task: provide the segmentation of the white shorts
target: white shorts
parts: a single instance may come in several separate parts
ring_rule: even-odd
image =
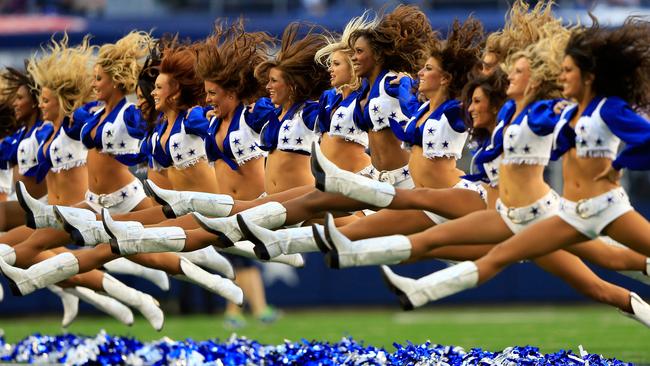
[[[470,190],[478,193],[482,199],[486,202],[487,194],[485,188],[479,183],[470,181],[465,179],[461,179],[458,183],[453,186],[453,188]],[[432,212],[424,210],[424,214],[428,216],[435,224],[441,224],[449,220],[442,216],[436,214]]]
[[[146,197],[143,186],[139,179],[135,178],[131,183],[112,193],[106,194],[96,194],[87,190],[85,197],[85,203],[89,205],[96,213],[100,213],[103,208],[107,208],[111,214],[118,214],[130,212],[132,210]]]
[[[371,165],[356,173],[357,174],[368,177],[381,182],[386,182],[392,185],[396,188],[411,189],[415,187],[415,185],[411,177],[409,170],[408,165],[404,166],[404,167],[389,171],[381,171],[375,168]]]
[[[547,194],[530,205],[522,207],[506,207],[499,198],[496,203],[496,209],[499,213],[504,221],[511,231],[515,234],[523,230],[530,225],[556,215],[559,211],[560,201],[560,196],[554,190],[550,190]]]
[[[562,198],[561,201],[559,215],[562,219],[584,235],[592,239],[597,238],[605,227],[627,212],[633,210],[628,196],[621,186],[600,195],[587,199],[580,200],[579,202],[575,202]]]

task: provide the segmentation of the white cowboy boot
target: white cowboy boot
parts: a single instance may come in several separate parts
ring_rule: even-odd
[[[238,224],[245,238],[249,240],[255,245],[254,251],[258,259],[268,260],[282,254],[291,254],[313,252],[320,251],[315,241],[311,227],[302,227],[285,229],[281,229],[274,231],[266,229],[247,220],[242,215],[237,215]]]
[[[230,279],[223,278],[218,275],[210,273],[189,261],[189,260],[181,256],[180,261],[180,266],[184,275],[176,275],[175,277],[198,285],[206,289],[223,297],[227,300],[238,305],[243,305],[243,291]]]
[[[311,168],[316,181],[316,188],[322,191],[327,192],[338,193],[358,201],[363,202],[376,207],[387,207],[392,201],[396,193],[395,189],[391,184],[374,180],[339,168],[325,157],[321,151],[318,143],[312,143]]]
[[[235,272],[231,263],[223,256],[217,252],[213,246],[208,246],[204,248],[190,252],[182,252],[178,254],[193,263],[204,268],[221,273],[228,278],[232,280],[235,279]]]
[[[164,291],[169,291],[169,279],[166,272],[159,270],[153,269],[131,261],[126,258],[118,258],[104,264],[103,267],[108,271],[112,273],[131,275],[143,278],[151,282]]]
[[[78,310],[79,298],[73,294],[65,292],[63,288],[55,285],[50,285],[46,288],[56,295],[61,298],[64,313],[61,324],[63,328],[67,328],[74,320],[78,314]]]
[[[330,268],[344,268],[373,265],[386,264],[397,264],[409,258],[411,253],[411,244],[407,237],[403,235],[396,235],[365,239],[356,241],[351,241],[340,232],[335,226],[333,217],[329,212],[326,216],[325,227],[325,238],[331,249],[325,256],[325,261]]]
[[[193,215],[198,224],[205,230],[215,235],[219,236],[224,245],[222,247],[232,246],[236,242],[241,240],[243,235],[240,230],[235,216],[220,218],[208,218],[195,211]],[[272,229],[282,226],[286,220],[286,208],[281,204],[277,202],[270,202],[242,211],[238,213],[249,221],[266,228]]]
[[[14,248],[6,244],[0,244],[0,259],[3,259],[7,264],[12,265],[15,263],[16,257]]]
[[[102,213],[102,219],[106,232],[111,236],[110,243],[112,252],[116,254],[129,255],[139,253],[176,252],[182,251],[185,245],[186,236],[184,230],[179,227],[145,227],[142,225],[124,225],[127,223],[140,224],[131,222],[119,222],[113,221],[108,210],[103,208]]]
[[[476,286],[478,283],[478,269],[474,263],[470,261],[465,261],[457,265],[449,267],[416,280],[396,275],[388,266],[382,265],[381,268],[384,279],[391,290],[399,296],[400,304],[404,310],[411,310],[417,307],[420,307],[431,301],[437,300]]]
[[[94,212],[91,217],[81,217],[77,215],[75,210],[80,210],[80,209],[61,206],[54,206],[54,212],[63,229],[70,234],[71,238],[76,245],[83,246],[94,246],[101,243],[108,243],[111,238],[105,230],[102,221],[96,219]]]
[[[27,191],[24,184],[20,181],[16,181],[16,195],[18,201],[25,212],[26,221],[25,225],[28,227],[33,229],[50,227],[59,228],[61,227],[54,214],[53,207],[52,205],[48,205],[32,197]]]
[[[130,326],[133,324],[134,320],[133,314],[128,307],[117,300],[111,297],[99,294],[91,289],[79,286],[65,289],[64,291],[75,296],[96,308],[97,309],[109,315],[124,324]]]
[[[241,242],[236,242],[233,246],[225,248],[217,248],[219,251],[230,254],[237,255],[247,258],[258,259],[254,251],[254,244],[249,241],[239,241]],[[268,262],[279,263],[285,264],[296,268],[300,268],[304,267],[304,258],[299,254],[294,254],[286,255],[282,254],[268,260]]]
[[[630,303],[634,313],[631,314],[624,311],[619,311],[624,315],[636,320],[648,327],[650,327],[650,305],[644,301],[634,292],[630,292]]]
[[[7,279],[14,295],[19,296],[24,296],[36,290],[64,280],[78,273],[79,269],[77,258],[71,252],[65,252],[35,264],[26,269],[17,268],[9,265],[0,258],[0,269]]]
[[[161,330],[164,324],[164,313],[159,307],[157,300],[147,294],[134,289],[127,286],[108,274],[105,273],[102,282],[102,286],[104,290],[108,295],[125,304],[138,310],[157,331]]]
[[[228,195],[199,192],[166,190],[159,187],[153,182],[147,179],[144,184],[145,190],[149,196],[154,198],[162,207],[164,215],[168,218],[175,218],[193,212],[198,212],[204,215],[212,217],[225,217],[229,215],[235,202],[233,198]]]

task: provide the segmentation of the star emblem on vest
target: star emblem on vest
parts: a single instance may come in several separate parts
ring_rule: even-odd
[[[296,144],[300,145],[301,144],[302,144],[303,139],[299,137],[296,139]]]
[[[511,146],[511,147],[508,148],[508,150],[510,153],[514,153],[515,152],[515,148]]]
[[[182,154],[178,153],[176,156],[177,161],[178,160],[181,160],[182,158]]]
[[[71,160],[73,159],[73,155],[70,153],[68,153],[67,157],[70,161]]]
[[[244,153],[245,152],[241,149],[238,149],[237,152],[238,156],[242,156]]]
[[[337,114],[338,119],[343,119],[344,115],[344,113],[340,112]]]
[[[239,138],[235,138],[234,140],[234,144],[237,145],[241,144],[240,143],[240,139]]]
[[[353,133],[355,132],[355,128],[351,127],[349,129],[348,127],[348,131],[349,133]]]
[[[287,131],[290,129],[290,126],[287,124],[286,123],[283,127],[284,130]]]
[[[61,158],[57,156],[55,159],[56,163],[61,163],[62,159]]]
[[[173,149],[175,150],[179,148],[179,144],[176,142],[174,142],[173,145]]]
[[[106,148],[108,149],[112,149],[113,148],[113,144],[111,142],[107,142],[106,144]]]
[[[530,152],[530,148],[527,144],[523,149],[524,153],[528,153]]]
[[[432,149],[434,145],[434,143],[430,141],[426,143],[426,145],[428,149]]]
[[[442,144],[443,149],[448,148],[449,144],[449,143],[448,141],[444,141]]]
[[[255,151],[256,146],[257,145],[253,144],[249,146],[249,148],[251,152]]]
[[[123,199],[127,197],[128,197],[128,195],[126,191],[121,191],[120,194]]]
[[[56,145],[53,149],[53,150],[55,153],[58,152],[59,149]]]
[[[374,113],[378,113],[379,112],[379,108],[376,104],[375,106],[373,106],[372,110]]]
[[[396,112],[391,112],[390,114],[390,118],[394,118],[392,119],[396,118]]]
[[[382,117],[380,117],[377,119],[378,123],[379,124],[384,124],[384,118]]]
[[[108,137],[112,137],[112,135],[113,135],[111,130],[107,130],[106,135]]]
[[[598,138],[595,143],[596,143],[596,145],[600,146],[602,144],[602,140],[599,138]]]
[[[194,156],[196,153],[195,149],[190,149],[188,152],[188,153],[190,156]]]
[[[289,142],[289,138],[287,138],[286,136],[282,138],[282,142],[286,144]]]
[[[496,175],[498,172],[499,171],[495,168],[492,168],[490,171],[490,172],[492,175]]]
[[[428,134],[432,135],[433,134],[434,134],[436,130],[433,128],[429,128],[428,130]]]
[[[337,125],[334,126],[335,133],[336,132],[341,132],[341,126],[337,124]]]
[[[123,141],[122,140],[119,144],[120,148],[124,148],[125,146],[125,142]]]

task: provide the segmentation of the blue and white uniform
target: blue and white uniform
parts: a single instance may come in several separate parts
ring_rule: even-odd
[[[169,137],[165,144],[164,149],[161,137],[165,132],[168,126],[169,121],[164,121],[155,127],[145,147],[148,155],[150,168],[157,170],[162,170],[171,167],[180,170],[185,169],[196,164],[203,159],[207,159],[205,140],[209,138],[208,132],[209,122],[205,116],[205,109],[201,107],[194,107],[188,112],[181,112],[173,123]]]
[[[141,144],[145,137],[146,122],[142,118],[140,113],[133,103],[128,102],[124,97],[107,116],[100,122],[105,110],[104,106],[96,102],[89,103],[75,111],[73,118],[83,123],[80,133],[82,143],[88,149],[97,149],[100,153],[109,154],[122,164],[132,166],[140,163],[143,159],[141,152]],[[102,208],[107,208],[112,213],[125,213],[130,211],[138,205],[146,196],[141,182],[135,176],[133,181],[114,192],[105,194],[98,194],[89,190],[85,194],[86,203],[96,212],[100,212]]]
[[[37,153],[37,157],[38,165],[36,169],[36,175],[37,181],[42,180],[50,171],[56,173],[86,165],[88,151],[81,141],[81,137],[80,133],[83,126],[83,121],[72,119],[66,116],[57,130],[53,132],[54,136],[47,147],[39,149]]]
[[[554,100],[545,100],[531,103],[519,115],[515,116],[516,104],[512,101],[507,101],[499,112],[498,117],[498,123],[494,130],[490,139],[484,142],[475,155],[474,160],[474,167],[478,168],[478,173],[464,177],[475,181],[480,180],[487,182],[492,186],[498,186],[498,164],[539,165],[545,166],[554,154],[552,154],[554,131],[558,122],[558,116],[553,112]],[[547,194],[531,204],[523,207],[508,207],[499,198],[496,203],[496,209],[500,214],[503,220],[513,233],[518,233],[527,226],[557,214],[559,207],[560,196],[551,189]]]
[[[260,148],[260,133],[269,113],[273,113],[275,108],[268,98],[260,98],[250,110],[243,104],[237,106],[222,142],[222,148],[221,150],[216,142],[217,135],[222,123],[221,119],[214,117],[210,120],[209,130],[208,128],[209,137],[206,141],[206,149],[208,160],[212,162],[219,160],[223,160],[232,170],[236,170],[247,161],[267,156],[267,152]]]
[[[412,117],[404,130],[396,121],[391,121],[391,127],[396,136],[402,141],[404,148],[411,150],[412,146],[420,146],[424,157],[431,159],[445,157],[457,160],[461,158],[463,149],[468,136],[467,129],[462,117],[463,112],[459,100],[447,100],[430,113],[429,112],[429,101],[425,102]],[[477,192],[485,201],[486,197],[485,189],[479,184],[462,178],[453,188],[468,189]],[[437,225],[449,220],[432,212],[424,211],[427,216]],[[425,121],[418,126],[418,121],[428,113],[429,113]]]
[[[311,154],[311,143],[319,140],[319,134],[315,130],[315,126],[318,113],[318,103],[313,101],[304,101],[306,102],[297,103],[292,106],[281,120],[277,119],[281,113],[281,109],[277,108],[271,113],[267,113],[265,124],[261,131],[261,141],[260,148],[270,153],[277,149],[282,151],[291,152],[307,155]]]
[[[364,84],[360,89],[353,91],[345,98],[333,88],[328,90],[323,93],[319,101],[318,126],[320,132],[352,142],[359,144],[366,148],[368,147],[368,136],[366,131],[364,131],[360,125],[363,118],[363,112],[358,100],[362,97]]]
[[[390,83],[397,78],[398,74],[384,69],[377,78],[374,84],[363,88],[362,95],[368,94],[367,102],[363,111],[363,118],[359,126],[365,131],[372,131],[376,132],[390,127],[391,123],[405,126],[412,115],[418,109],[419,105],[417,98],[413,91],[414,87],[413,80],[407,77],[401,78],[399,84]],[[408,165],[404,167],[389,171],[381,171],[371,166],[364,170],[373,179],[389,183],[398,188],[413,188],[414,185],[409,172]]]
[[[650,122],[634,112],[626,102],[618,97],[597,96],[589,104],[572,129],[569,123],[577,111],[577,107],[568,108],[556,132],[557,150],[565,152],[574,147],[578,157],[587,158],[593,157],[613,159],[612,166],[617,169],[626,168],[633,170],[650,170]],[[559,216],[577,230],[590,238],[597,238],[605,227],[622,215],[632,210],[627,194],[621,186],[594,197],[575,202],[562,198]],[[621,140],[626,143],[625,148],[617,155]]]

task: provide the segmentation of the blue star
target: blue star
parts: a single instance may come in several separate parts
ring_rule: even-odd
[[[375,105],[372,109],[373,112],[378,113],[379,111],[379,109],[377,105]]]
[[[583,125],[581,125],[580,128],[581,131],[585,131],[586,127]]]
[[[113,135],[112,132],[113,131],[107,130],[106,135],[106,136],[111,137]]]
[[[106,145],[107,149],[111,149],[113,148],[113,144],[110,142],[109,141]]]
[[[341,130],[341,126],[339,125],[335,125],[334,128],[335,132],[340,132]]]
[[[602,140],[599,138],[598,138],[595,143],[597,144],[595,145],[599,145],[598,146],[602,144]]]
[[[396,118],[396,114],[397,113],[394,112],[390,113],[390,118],[394,118],[392,119]]]
[[[409,176],[409,170],[405,168],[404,168],[401,173],[402,175],[406,177]]]
[[[56,163],[61,163],[62,159],[61,158],[57,156],[55,159]]]
[[[195,149],[190,149],[188,152],[190,156],[194,156],[196,153]]]
[[[515,152],[515,148],[511,146],[511,147],[508,148],[508,150],[510,153],[514,153]]]
[[[511,139],[515,138],[514,137],[514,136],[511,132],[509,135],[510,140]]]
[[[448,148],[449,144],[449,143],[448,141],[444,141],[442,144],[443,149],[446,148]]]
[[[179,148],[179,144],[176,142],[174,142],[173,145],[172,144],[174,150],[177,150]]]
[[[531,210],[531,214],[535,216],[538,214],[538,208],[534,207]]]
[[[249,147],[249,148],[251,152],[254,151],[255,151],[256,146],[255,144],[251,144]]]
[[[530,151],[530,147],[527,145],[525,145],[523,149],[524,151],[524,153],[529,153]]]
[[[547,200],[546,203],[549,207],[550,206],[552,202],[549,200]]]
[[[286,132],[287,131],[290,129],[290,126],[286,124],[283,126],[283,128]]]
[[[53,149],[53,152],[56,152],[54,153],[58,152],[59,149],[56,145]]]
[[[182,158],[182,154],[178,153],[176,156],[177,161],[178,160],[181,160]]]
[[[434,143],[430,141],[426,143],[426,145],[428,149],[432,149],[434,145]]]
[[[378,123],[379,124],[384,124],[384,118],[382,117],[380,117],[377,119]]]
[[[240,156],[244,154],[244,151],[242,149],[238,149],[237,152],[238,155]]]
[[[467,182],[463,182],[463,186],[466,188],[469,188],[469,184]]]
[[[286,136],[282,138],[282,142],[285,143],[285,144],[289,142],[289,138],[287,138]]]
[[[126,191],[121,191],[121,193],[120,194],[123,199],[127,197],[128,197],[128,195]]]
[[[24,150],[24,148],[21,148],[20,152],[22,153],[26,152]]]
[[[299,138],[296,139],[296,144],[300,145],[301,144],[302,144],[303,139],[299,137]]]
[[[241,144],[240,143],[240,139],[239,138],[235,138],[234,140],[234,144],[237,145]]]
[[[338,119],[342,119],[344,117],[344,113],[340,112],[337,114]]]
[[[73,159],[73,155],[70,153],[68,153],[67,157],[70,161],[71,160]]]
[[[490,171],[490,172],[492,175],[496,175],[498,172],[499,171],[495,168],[492,168]]]
[[[586,140],[581,140],[581,142],[580,142],[582,146],[586,146],[587,144]]]
[[[24,159],[22,159],[20,160],[21,164],[25,164],[26,162],[26,160]]]
[[[120,148],[124,148],[125,146],[125,142],[123,141],[122,140],[119,144]]]
[[[355,132],[355,128],[351,127],[349,129],[348,127],[348,131],[349,133],[353,133]]]
[[[609,203],[613,203],[613,197],[609,196],[608,198],[607,196],[607,202]]]
[[[138,190],[138,186],[133,186],[133,190],[136,191]]]
[[[436,130],[433,128],[429,128],[428,130],[428,134],[432,135]]]
[[[34,157],[32,160],[33,163],[36,163],[37,161],[36,157],[35,159]]]

